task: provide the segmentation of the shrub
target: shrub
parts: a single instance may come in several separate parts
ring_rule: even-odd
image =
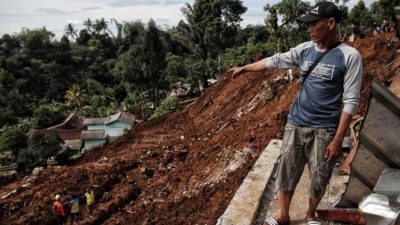
[[[0,150],[5,151],[11,151],[13,154],[15,158],[17,158],[19,151],[23,148],[27,146],[27,137],[25,133],[23,130],[17,127],[9,127],[4,130],[4,131],[0,133]]]
[[[35,122],[35,127],[41,129],[41,128],[45,128],[53,125],[60,121],[65,117],[65,113],[66,107],[60,104],[52,103],[51,104],[47,104],[41,105],[36,109],[34,110],[33,115]]]
[[[150,119],[151,120],[170,113],[178,109],[179,105],[178,100],[176,97],[168,97],[162,101],[160,105],[151,116]]]

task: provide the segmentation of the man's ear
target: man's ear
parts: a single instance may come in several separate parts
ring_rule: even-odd
[[[336,20],[333,18],[329,18],[328,20],[329,30],[331,30],[335,29],[335,28],[337,24],[336,25]]]

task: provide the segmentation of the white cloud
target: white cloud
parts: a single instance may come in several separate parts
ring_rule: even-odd
[[[93,20],[104,18],[108,21],[113,18],[119,21],[131,21],[140,20],[145,23],[152,17],[160,27],[171,27],[176,26],[180,19],[185,19],[180,10],[186,2],[193,4],[194,0],[0,0],[0,35],[7,33],[12,34],[16,32],[20,32],[22,27],[26,27],[30,29],[45,27],[49,30],[55,33],[58,38],[62,36],[64,28],[69,22],[75,24],[77,29],[83,28],[82,22],[88,18]],[[265,16],[263,8],[267,3],[274,4],[280,0],[270,0],[266,1],[256,0],[244,0],[243,3],[247,8],[247,12],[241,17],[243,18],[242,27],[251,24],[263,24]],[[351,0],[348,5],[352,7],[359,0]],[[368,6],[374,0],[365,0]]]
[[[150,6],[161,4],[160,3],[159,1],[147,0],[121,0],[107,4],[109,5],[118,7],[131,6],[147,5],[151,5]]]
[[[83,6],[82,11],[97,10],[101,9],[101,7],[100,7],[84,7]]]
[[[69,12],[53,8],[38,8],[37,11],[41,13],[48,14],[56,14],[54,15],[61,14],[68,14],[77,12],[75,11],[71,11]]]
[[[82,22],[79,20],[72,19],[68,19],[67,22],[68,23],[75,24],[73,25],[78,25],[79,23],[79,26]]]

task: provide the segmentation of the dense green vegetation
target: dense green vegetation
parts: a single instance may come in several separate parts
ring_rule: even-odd
[[[201,86],[208,87],[207,79],[217,77],[230,66],[244,64],[254,61],[255,55],[268,56],[285,50],[308,39],[307,31],[295,22],[295,18],[305,12],[310,3],[299,0],[285,0],[273,5],[267,4],[264,9],[266,13],[265,25],[257,25],[240,28],[241,15],[247,10],[239,0],[196,0],[193,5],[187,4],[182,8],[183,18],[174,28],[166,30],[160,29],[152,19],[145,24],[139,21],[121,22],[114,19],[107,21],[103,18],[88,18],[84,23],[85,28],[79,31],[71,24],[65,25],[65,34],[60,40],[56,40],[53,33],[45,28],[25,29],[13,35],[5,34],[0,39],[0,151],[11,150],[19,161],[29,163],[22,170],[28,169],[51,154],[43,149],[43,145],[55,152],[54,147],[45,146],[45,143],[58,143],[55,137],[36,137],[28,141],[20,135],[33,128],[43,128],[57,123],[69,113],[79,111],[82,115],[90,117],[106,116],[119,110],[143,112],[144,116],[154,118],[176,109],[177,99],[166,98],[168,92],[176,82],[191,83],[191,95],[198,94]],[[390,6],[394,4],[392,0],[380,0],[375,2],[369,10],[362,1],[349,13],[344,1],[336,2],[346,17],[366,22],[374,21],[378,22],[391,16]],[[349,19],[344,19],[343,30],[347,26]],[[115,26],[116,34],[110,31],[110,26]]]

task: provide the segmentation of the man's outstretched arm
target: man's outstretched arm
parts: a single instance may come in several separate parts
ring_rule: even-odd
[[[254,63],[245,65],[240,67],[234,67],[228,70],[228,72],[233,72],[232,75],[234,77],[240,75],[240,73],[245,72],[253,72],[260,71],[266,68],[267,62],[267,58],[265,58],[261,60]]]

